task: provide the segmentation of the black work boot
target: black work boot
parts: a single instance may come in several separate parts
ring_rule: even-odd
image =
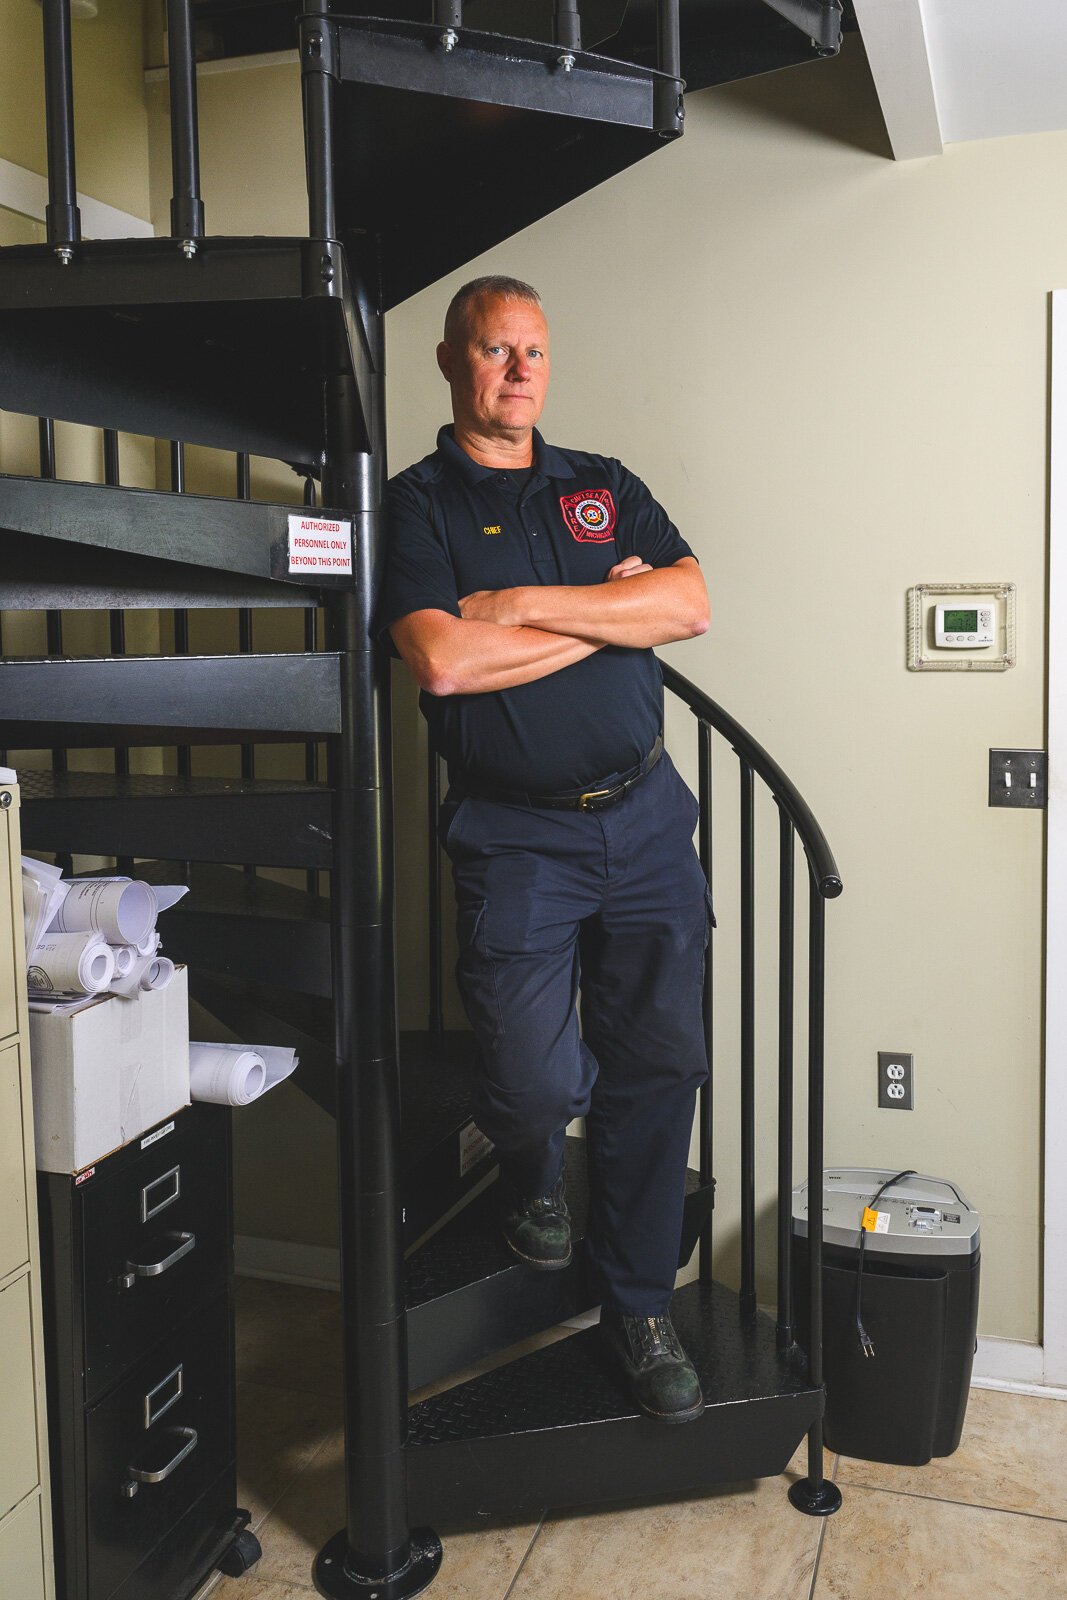
[[[562,1175],[550,1192],[542,1196],[522,1197],[508,1189],[504,1190],[501,1220],[505,1240],[512,1252],[527,1264],[538,1270],[549,1271],[562,1269],[569,1265],[572,1255],[569,1212],[564,1197],[564,1180]]]
[[[678,1423],[695,1419],[704,1411],[705,1403],[697,1373],[684,1351],[668,1314],[656,1316],[629,1316],[604,1307],[601,1313],[600,1328],[608,1349],[624,1376],[627,1390],[631,1397],[646,1414],[666,1423]]]

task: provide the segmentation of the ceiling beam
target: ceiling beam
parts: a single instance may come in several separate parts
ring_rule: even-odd
[[[855,11],[895,158],[901,160],[942,154],[943,143],[920,0],[855,0]]]

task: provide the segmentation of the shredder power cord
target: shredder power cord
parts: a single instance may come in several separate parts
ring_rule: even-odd
[[[874,1345],[862,1321],[862,1293],[865,1244],[868,1230],[863,1226],[863,1217],[867,1210],[875,1210],[882,1197],[890,1188],[908,1178],[917,1175],[915,1169],[907,1169],[898,1173],[881,1185],[874,1195],[864,1204],[859,1233],[856,1281],[855,1320],[859,1342],[865,1357],[872,1357],[874,1353]]]

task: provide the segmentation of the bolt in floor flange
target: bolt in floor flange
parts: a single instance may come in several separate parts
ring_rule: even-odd
[[[436,1576],[442,1560],[442,1545],[437,1535],[429,1527],[411,1530],[411,1558],[403,1569],[385,1578],[374,1579],[354,1573],[347,1566],[347,1530],[343,1529],[322,1548],[315,1562],[313,1579],[317,1592],[328,1600],[407,1600],[428,1588]]]
[[[791,1485],[788,1491],[788,1498],[793,1506],[806,1515],[824,1517],[834,1514],[842,1506],[842,1495],[838,1487],[830,1481],[824,1480],[815,1490],[808,1479],[801,1479]]]

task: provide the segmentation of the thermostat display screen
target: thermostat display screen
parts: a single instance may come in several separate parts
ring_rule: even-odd
[[[944,628],[946,632],[976,634],[978,625],[978,609],[965,610],[961,609],[955,610],[946,609],[944,613]]]

